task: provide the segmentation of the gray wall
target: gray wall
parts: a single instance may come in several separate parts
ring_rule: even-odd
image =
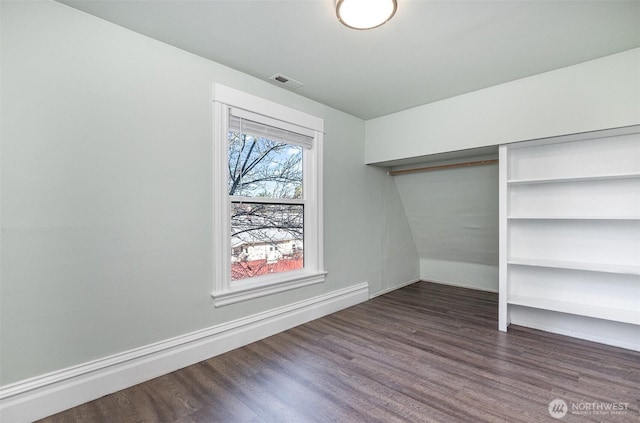
[[[456,168],[401,175],[394,176],[409,222],[420,259],[420,275],[421,279],[498,292],[498,166],[493,164],[478,167]]]
[[[640,124],[640,47],[628,51],[487,88],[366,121],[366,147],[365,162],[370,164],[440,153],[522,141]]]
[[[418,257],[396,187],[382,169],[364,166],[364,121],[230,69],[53,2],[2,2],[1,192],[1,272],[0,299],[1,337],[0,384],[4,385],[169,338],[366,281],[375,293],[418,277]],[[212,114],[211,91],[216,81],[325,118],[325,265],[329,273],[325,283],[217,309],[211,305],[212,275]]]

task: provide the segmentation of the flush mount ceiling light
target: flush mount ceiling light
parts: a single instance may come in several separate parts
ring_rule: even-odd
[[[336,14],[341,23],[350,28],[361,30],[374,28],[382,25],[391,19],[395,13],[397,8],[397,4],[396,0],[336,0]]]

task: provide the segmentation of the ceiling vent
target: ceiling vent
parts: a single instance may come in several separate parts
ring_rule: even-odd
[[[269,79],[273,81],[278,85],[282,86],[289,89],[296,89],[304,85],[302,83],[284,75],[280,74],[277,74],[273,76],[269,78]]]

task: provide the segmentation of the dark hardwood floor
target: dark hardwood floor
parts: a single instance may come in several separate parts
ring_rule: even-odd
[[[544,421],[585,422],[589,421],[640,422],[640,353],[514,326],[506,334],[497,331],[497,294],[420,282],[230,352],[42,420],[47,423],[76,422],[169,422],[174,423],[295,422],[537,422]],[[554,398],[567,402],[569,413],[561,419],[552,418],[547,408]],[[600,414],[571,414],[574,406],[583,409],[597,407]],[[603,414],[613,402],[618,409],[628,407],[617,414]]]

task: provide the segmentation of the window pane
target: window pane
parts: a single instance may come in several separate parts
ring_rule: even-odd
[[[287,198],[291,199],[302,198],[302,187],[303,175],[302,160],[303,148],[299,146],[275,141],[233,131],[228,133],[229,146],[228,151],[228,185],[229,195],[252,197]]]
[[[236,280],[273,273],[283,272],[303,268],[304,264],[303,225],[304,205],[247,203],[231,202],[231,280]]]

